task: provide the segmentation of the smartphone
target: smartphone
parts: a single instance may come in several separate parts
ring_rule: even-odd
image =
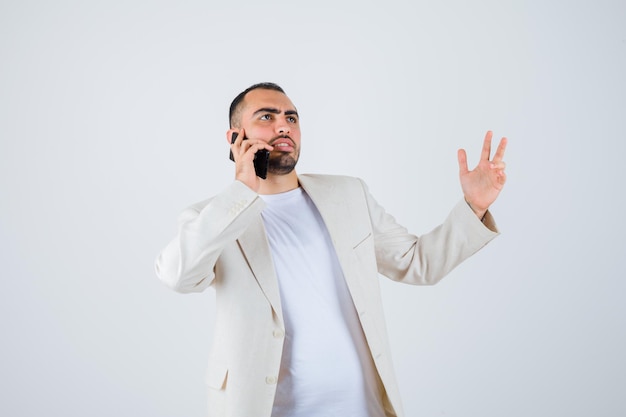
[[[254,163],[255,172],[257,176],[263,179],[267,179],[267,174],[269,162],[269,157],[270,153],[267,149],[263,149],[256,152],[253,163]],[[238,132],[233,132],[231,138],[231,144],[234,143],[238,136]],[[231,149],[229,156],[230,160],[235,161]],[[244,136],[243,140],[247,140],[248,138]]]

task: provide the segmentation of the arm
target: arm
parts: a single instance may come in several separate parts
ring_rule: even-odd
[[[256,193],[239,181],[234,181],[226,190],[206,202],[198,204],[187,209],[179,216],[179,229],[177,237],[169,243],[157,258],[155,266],[157,275],[166,285],[179,292],[200,292],[210,286],[214,278],[214,266],[225,245],[233,242],[244,232],[252,220],[258,217],[265,204]]]
[[[442,224],[431,231],[418,237],[410,233],[380,206],[366,190],[366,194],[372,222],[376,258],[379,273],[391,279],[409,284],[426,285],[435,284],[464,260],[471,256],[499,234],[490,212],[485,213],[482,223],[463,199],[458,202]]]
[[[492,132],[488,131],[485,137],[480,160],[475,170],[468,170],[466,152],[461,149],[458,153],[461,183],[464,199],[457,204],[442,224],[430,232],[418,238],[410,234],[379,206],[366,191],[375,239],[375,249],[379,272],[392,279],[414,284],[435,284],[460,263],[484,246],[499,233],[488,209],[498,196],[506,180],[503,158],[507,142],[506,137],[502,139],[492,160],[490,160]]]

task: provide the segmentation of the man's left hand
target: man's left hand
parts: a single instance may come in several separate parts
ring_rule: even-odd
[[[466,153],[464,149],[458,150],[459,173],[462,190],[466,201],[478,217],[482,219],[490,205],[496,200],[506,181],[505,166],[503,159],[507,142],[506,137],[501,139],[493,159],[490,160],[492,136],[492,132],[488,131],[485,137],[479,163],[474,170],[468,170]]]

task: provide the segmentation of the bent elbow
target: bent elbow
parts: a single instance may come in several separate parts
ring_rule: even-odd
[[[210,276],[195,278],[182,273],[179,266],[166,265],[162,260],[160,255],[155,262],[155,272],[160,281],[166,285],[169,288],[179,293],[188,293],[201,292],[210,285]]]

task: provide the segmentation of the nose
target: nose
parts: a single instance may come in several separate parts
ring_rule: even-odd
[[[281,134],[289,134],[290,132],[290,127],[286,122],[282,122],[278,124],[276,128],[278,133]]]

